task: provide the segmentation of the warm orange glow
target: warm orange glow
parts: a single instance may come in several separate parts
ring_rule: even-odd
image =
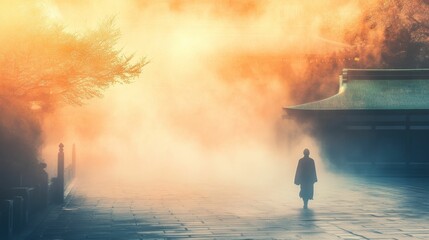
[[[276,1],[194,1],[190,0],[160,1],[106,1],[102,0],[82,1],[51,0],[36,4],[35,8],[41,8],[50,21],[64,24],[66,33],[80,32],[92,29],[106,17],[115,16],[115,20],[122,33],[118,48],[123,48],[125,52],[147,57],[150,62],[144,69],[139,79],[128,85],[119,85],[108,89],[102,99],[93,99],[81,107],[63,105],[48,112],[43,124],[46,138],[42,156],[53,170],[57,144],[62,141],[66,144],[65,152],[70,151],[72,142],[77,144],[79,165],[95,176],[107,168],[118,175],[147,180],[160,179],[171,182],[213,180],[231,183],[255,185],[271,185],[289,181],[302,149],[306,147],[313,149],[316,160],[320,160],[316,145],[307,137],[288,138],[285,134],[284,128],[297,129],[291,123],[281,119],[282,107],[297,102],[296,96],[312,95],[296,85],[296,77],[305,73],[311,63],[303,60],[305,55],[330,53],[351,47],[343,41],[345,34],[354,28],[363,4],[357,0],[304,1],[300,0]],[[15,4],[26,4],[23,2],[8,1],[0,6],[1,12],[10,21],[16,21],[16,25],[7,24],[2,30],[12,35],[21,24],[32,24],[32,17],[14,16],[7,11]],[[59,81],[48,92],[43,91],[27,96],[35,103],[40,100],[53,101],[67,82]],[[101,66],[107,63],[95,58],[85,63],[78,62],[62,73],[67,76],[77,69],[85,69],[89,62]],[[78,43],[72,42],[61,49],[51,49],[47,43],[46,49],[36,49],[36,54],[53,54],[57,51],[68,51],[67,47]],[[19,59],[21,65],[34,64],[29,67],[38,68],[44,65],[28,56]],[[0,84],[7,85],[15,81],[14,76],[4,76]],[[108,86],[102,85],[98,91],[85,93],[95,97]],[[314,87],[320,92],[327,92],[329,87],[323,85]],[[14,43],[2,36],[2,46]],[[60,55],[57,64],[61,66],[66,55]],[[46,85],[55,80],[49,79],[49,68],[46,73]],[[47,39],[35,39],[35,41],[55,41],[48,34]],[[373,34],[374,42],[381,40],[378,34]],[[44,107],[37,102],[32,108]],[[44,83],[38,87],[44,88]]]

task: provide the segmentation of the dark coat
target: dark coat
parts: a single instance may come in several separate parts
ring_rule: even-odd
[[[306,157],[302,157],[304,158],[300,159],[296,171],[294,183],[297,185],[301,185],[300,197],[303,198],[309,199],[313,199],[313,194],[314,190],[313,185],[317,181],[317,177],[314,160],[312,158]]]

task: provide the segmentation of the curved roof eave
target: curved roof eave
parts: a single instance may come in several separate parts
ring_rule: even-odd
[[[350,81],[343,84],[339,92],[335,95],[325,99],[284,108],[287,111],[330,111],[349,110],[354,111],[367,110],[371,111],[378,110],[429,110],[429,79],[406,79],[404,80],[366,80]]]

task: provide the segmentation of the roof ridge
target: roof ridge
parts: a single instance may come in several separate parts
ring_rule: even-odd
[[[429,80],[429,69],[346,69],[348,68],[342,70],[342,78],[344,82],[355,80],[412,80],[410,79],[417,80],[415,79],[424,80]]]
[[[393,70],[376,69],[372,70],[360,69],[344,69],[340,79],[340,87],[338,92],[334,95],[317,101],[309,102],[284,108],[287,111],[297,111],[308,110],[312,111],[327,110],[422,110],[429,111],[429,69],[419,69],[413,70],[409,69]],[[398,76],[392,75],[398,73]]]

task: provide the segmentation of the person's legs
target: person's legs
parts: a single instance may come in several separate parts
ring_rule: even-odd
[[[303,202],[304,204],[303,208],[306,209],[308,208],[308,200],[310,199],[307,198],[303,198]]]

